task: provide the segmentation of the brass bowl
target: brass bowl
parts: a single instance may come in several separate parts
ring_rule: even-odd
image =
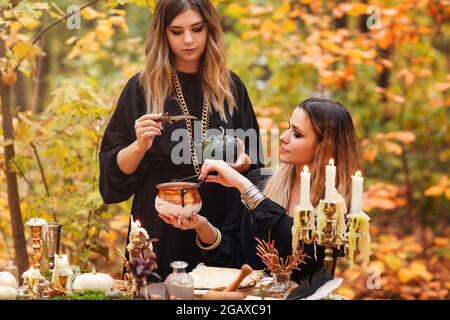
[[[202,200],[198,188],[201,183],[183,182],[170,182],[166,183],[157,184],[158,193],[155,202],[155,207],[158,212],[166,216],[182,216],[189,217],[193,214],[191,213],[200,211],[202,204]]]

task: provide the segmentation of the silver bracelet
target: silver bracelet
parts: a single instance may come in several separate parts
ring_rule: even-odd
[[[266,198],[262,192],[254,185],[251,185],[245,192],[241,194],[241,202],[245,205],[247,209],[252,210],[254,209]]]

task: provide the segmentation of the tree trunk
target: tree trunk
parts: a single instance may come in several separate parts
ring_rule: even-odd
[[[11,88],[0,81],[0,90],[2,114],[3,138],[4,143],[5,163],[7,185],[8,203],[10,212],[16,262],[20,274],[28,269],[28,255],[26,249],[26,244],[23,224],[21,212],[17,178],[16,173],[12,165],[12,161],[14,157],[14,142],[13,119],[11,109]],[[6,50],[4,41],[0,41],[0,56],[4,57]],[[2,14],[1,9],[0,10],[0,14]]]

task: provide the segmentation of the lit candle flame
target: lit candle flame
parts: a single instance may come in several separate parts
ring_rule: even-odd
[[[303,172],[309,172],[309,169],[307,165],[304,165],[303,170]]]
[[[334,160],[332,157],[329,161],[329,165],[332,166],[334,166]]]
[[[355,174],[355,177],[361,177],[362,175],[361,171],[358,170]]]

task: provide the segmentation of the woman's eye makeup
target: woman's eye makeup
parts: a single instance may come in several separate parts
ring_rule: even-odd
[[[290,124],[289,122],[288,129],[292,129],[293,131],[293,136],[296,138],[300,138],[304,136],[294,128],[292,128]]]
[[[204,25],[199,26],[201,27],[197,27],[193,29],[192,30],[192,31],[198,33],[202,31],[204,26]]]
[[[202,26],[196,26],[196,27],[191,30],[196,33],[200,33],[203,30],[204,26],[205,25],[200,25]],[[183,34],[183,31],[181,30],[174,29],[170,29],[170,31],[171,31],[173,35],[179,35]]]

